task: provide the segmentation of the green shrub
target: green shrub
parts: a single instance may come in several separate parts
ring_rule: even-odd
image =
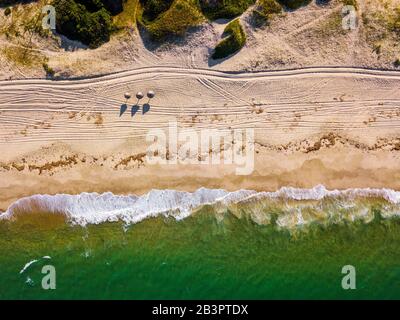
[[[253,11],[252,13],[253,17],[254,20],[257,25],[262,25],[268,22],[272,15],[274,14],[278,14],[282,12],[282,8],[280,4],[274,0],[258,0],[256,7]]]
[[[175,0],[169,9],[158,16],[154,21],[150,22],[145,19],[139,19],[148,31],[153,39],[160,40],[168,36],[180,36],[184,35],[188,28],[199,25],[204,19],[199,7],[197,0]]]
[[[11,10],[10,7],[7,7],[4,12],[5,16],[9,16],[11,14]]]
[[[205,16],[206,16],[211,20],[222,18],[226,18],[228,19],[236,17],[240,15],[245,11],[246,11],[248,7],[254,4],[256,0],[200,0],[200,5]]]
[[[279,3],[284,6],[288,8],[289,9],[294,10],[306,5],[307,5],[312,1],[310,0],[278,0]]]
[[[57,14],[56,26],[58,32],[73,40],[77,40],[87,45],[91,48],[95,48],[108,41],[109,41],[112,28],[112,23],[110,13],[103,7],[99,10],[91,13],[83,4],[75,2],[74,0],[55,0],[54,4]]]
[[[96,12],[103,8],[105,8],[111,15],[115,15],[122,12],[123,10],[123,0],[75,0],[75,2],[79,3],[85,6],[86,9],[90,12]]]
[[[221,59],[226,57],[239,51],[245,44],[246,40],[246,36],[244,31],[240,23],[238,18],[228,24],[224,31],[224,32],[228,37],[222,40],[216,47],[214,52],[212,56],[213,59]]]
[[[102,0],[75,0],[75,2],[81,4],[85,6],[86,10],[93,13],[94,12],[96,12],[100,10],[104,7],[102,2],[100,1]]]
[[[143,8],[143,19],[148,22],[150,22],[156,19],[159,15],[168,10],[171,6],[174,0],[140,0],[140,2]]]

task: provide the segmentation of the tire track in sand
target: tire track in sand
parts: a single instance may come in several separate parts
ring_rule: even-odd
[[[49,143],[55,141],[78,141],[125,140],[132,137],[141,138],[152,128],[166,128],[169,121],[178,121],[180,125],[197,129],[208,128],[234,129],[248,127],[255,128],[257,137],[277,144],[307,137],[329,130],[359,137],[366,135],[373,140],[378,137],[400,135],[400,95],[398,88],[400,84],[400,72],[341,67],[328,67],[246,73],[224,72],[206,69],[192,69],[172,67],[148,67],[107,75],[99,78],[54,81],[35,79],[28,79],[0,82],[0,144]],[[120,107],[126,102],[122,95],[128,90],[133,92],[155,90],[157,95],[150,103],[150,111],[143,113],[142,106],[147,100],[143,98],[136,113],[132,108],[137,101],[132,98],[124,112]]]

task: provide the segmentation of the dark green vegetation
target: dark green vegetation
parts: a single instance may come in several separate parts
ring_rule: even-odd
[[[235,19],[234,21],[230,22],[227,26],[224,31],[224,35],[228,36],[220,42],[216,47],[214,52],[212,56],[213,59],[219,59],[224,58],[239,51],[245,44],[246,40],[246,35],[240,23],[239,19]]]
[[[100,9],[102,6],[113,15],[115,15],[122,12],[123,10],[123,0],[78,0],[78,2],[82,2],[85,6],[85,3],[93,3],[97,6],[96,7]]]
[[[281,4],[289,9],[294,10],[306,5],[307,5],[313,0],[279,0],[279,1]]]
[[[221,18],[230,19],[239,16],[251,6],[257,2],[253,15],[258,24],[266,24],[271,16],[282,11],[281,4],[289,8],[294,9],[309,2],[309,0],[53,0],[57,15],[56,24],[57,32],[64,35],[70,39],[79,41],[91,48],[96,48],[108,41],[113,32],[139,23],[153,39],[161,41],[171,36],[184,36],[188,29],[198,26],[207,19],[213,20]],[[245,38],[243,30],[240,26],[231,25],[227,28],[226,32],[231,33],[231,37],[221,42],[216,49],[216,56],[226,56],[239,50],[244,44]],[[0,0],[0,6],[6,6],[21,3],[26,3],[36,0]],[[356,0],[343,0],[347,2]]]
[[[11,13],[11,9],[8,7],[7,7],[4,12],[5,16],[9,16]]]
[[[400,298],[400,269],[398,261],[400,253],[400,220],[376,220],[368,224],[356,222],[324,226],[315,225],[294,234],[268,226],[258,226],[245,218],[238,219],[227,213],[222,221],[217,221],[212,210],[204,209],[202,213],[179,222],[169,219],[150,219],[124,230],[122,223],[108,223],[86,227],[68,226],[59,216],[32,216],[12,222],[0,221],[0,299],[91,299],[278,299],[282,298],[293,299],[393,299]],[[46,263],[56,267],[57,290],[46,290],[41,289],[41,269]],[[342,290],[342,267],[346,265],[353,265],[356,269],[356,290]],[[41,260],[28,268],[23,274],[19,273],[27,262],[47,255],[51,256],[51,260]],[[28,276],[32,281],[27,284]]]
[[[233,18],[242,14],[249,6],[254,4],[256,0],[200,0],[200,5],[205,16],[212,20],[223,18]]]
[[[171,6],[174,1],[175,0],[140,0],[140,3],[142,7],[143,12],[142,16],[144,21],[146,22],[150,22],[154,20],[161,14],[168,10]]]
[[[207,18],[213,20],[221,18],[230,19],[239,16],[252,5],[256,3],[256,0],[168,0],[164,1],[160,0],[140,0],[141,8],[142,6],[141,15],[138,20],[154,39],[160,40],[170,35],[182,35],[190,28],[199,24]],[[259,22],[263,21],[264,23],[269,19],[272,14],[281,12],[282,8],[275,0],[259,0],[255,13]]]
[[[153,39],[160,40],[170,36],[182,36],[190,28],[199,25],[204,19],[199,7],[197,0],[178,0],[170,1],[148,0],[142,0],[142,14],[138,18],[139,23],[146,28]],[[160,3],[163,5],[156,5]]]
[[[252,12],[254,20],[257,26],[263,25],[269,22],[270,19],[273,14],[278,14],[282,12],[282,8],[281,6],[277,1],[273,0],[259,0],[256,7]]]
[[[87,45],[91,48],[95,48],[108,41],[109,41],[112,30],[112,13],[119,13],[122,9],[122,0],[116,1],[113,5],[110,0],[55,0],[53,3],[56,9],[57,15],[56,24],[58,32],[73,40],[77,40]]]

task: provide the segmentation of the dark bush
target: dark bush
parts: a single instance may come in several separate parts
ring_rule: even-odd
[[[175,0],[172,4],[166,11],[159,15],[151,21],[142,17],[138,19],[142,25],[149,33],[152,39],[159,41],[171,36],[183,36],[189,28],[199,25],[204,19],[204,17],[200,10],[197,0]]]
[[[199,0],[201,8],[203,12],[208,18],[212,20],[222,18],[227,18],[227,19],[236,17],[243,13],[249,6],[254,4],[256,0]]]
[[[216,47],[214,52],[212,56],[213,59],[221,59],[226,57],[239,51],[245,44],[246,40],[246,36],[244,31],[240,23],[238,18],[228,24],[224,31],[224,34],[227,35],[227,38],[223,39]]]
[[[55,0],[54,4],[57,14],[56,26],[58,32],[73,40],[77,40],[87,45],[91,48],[95,48],[108,41],[109,41],[112,28],[112,23],[110,14],[104,7],[95,12],[90,12],[83,4],[75,2],[74,0]]]
[[[140,2],[143,7],[143,18],[147,21],[149,22],[154,20],[162,13],[168,10],[171,6],[174,1],[175,0],[140,0]]]
[[[290,9],[294,10],[306,5],[307,5],[312,1],[310,0],[278,0],[278,2],[289,9]]]
[[[88,11],[93,12],[91,13],[96,12],[103,8],[105,8],[111,15],[115,15],[123,11],[123,5],[122,0],[76,0],[76,2],[84,5]]]
[[[102,0],[104,6],[111,14],[112,15],[116,15],[122,12],[123,10],[123,1],[121,0]]]

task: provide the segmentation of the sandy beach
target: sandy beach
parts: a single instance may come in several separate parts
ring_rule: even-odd
[[[186,301],[218,299],[215,304],[188,304],[188,314],[238,315],[230,306],[219,303],[233,299],[255,311],[247,301],[267,299],[310,300],[399,299],[400,209],[400,0],[0,0],[0,300],[85,299],[140,300],[133,314],[143,307],[149,316],[161,315],[161,301],[183,300],[169,311],[172,316]],[[145,300],[156,301],[160,308],[152,312]]]
[[[399,132],[400,75],[396,72],[346,68],[316,68],[274,72],[240,73],[227,73],[211,70],[168,67],[155,67],[138,69],[91,79],[66,81],[28,80],[5,81],[0,83],[0,146],[2,152],[0,167],[0,209],[4,211],[14,200],[34,194],[101,192],[111,191],[117,194],[142,194],[154,188],[192,191],[200,187],[223,188],[230,190],[246,189],[274,191],[283,186],[289,186],[309,188],[321,183],[329,189],[339,188],[368,187],[400,189]],[[150,129],[167,128],[170,121],[176,121],[180,128],[207,129],[255,128],[255,158],[254,171],[249,175],[237,176],[233,165],[193,165],[181,164],[151,165],[146,162],[145,155],[149,144],[145,138]],[[143,110],[147,97],[140,101],[137,108],[135,97],[126,102],[123,93],[154,90],[156,95]]]

